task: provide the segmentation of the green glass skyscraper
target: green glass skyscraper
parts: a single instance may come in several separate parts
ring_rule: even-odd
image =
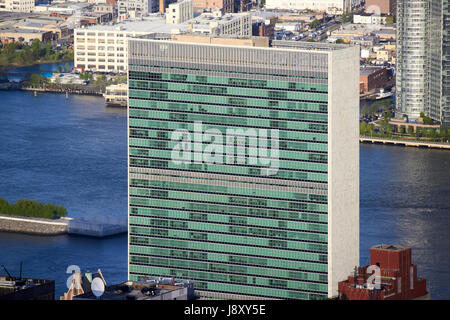
[[[345,279],[359,262],[359,51],[356,47],[276,41],[269,48],[185,43],[169,40],[131,39],[129,46],[129,279],[134,281],[156,276],[192,279],[197,293],[210,298],[238,299],[243,298],[322,299],[337,294],[337,282]]]

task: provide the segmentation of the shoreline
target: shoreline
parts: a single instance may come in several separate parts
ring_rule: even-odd
[[[82,219],[75,219],[67,217],[56,219],[38,218],[14,215],[0,214],[0,232],[5,232],[44,236],[71,235],[76,235],[100,238],[122,234],[128,232],[128,226],[124,224],[118,224],[93,222],[85,221]]]
[[[35,234],[45,236],[49,236],[65,234],[68,232],[68,228],[69,222],[71,218],[50,219],[42,218],[38,218],[4,214],[0,214],[0,231],[13,232],[20,233]]]
[[[450,143],[441,142],[435,141],[429,141],[406,139],[397,139],[377,137],[372,137],[360,136],[359,138],[360,144],[378,144],[395,146],[410,147],[446,150],[450,150]]]
[[[9,71],[10,70],[18,68],[24,68],[41,65],[44,64],[49,64],[68,63],[73,62],[73,60],[69,59],[68,60],[50,61],[37,62],[29,64],[26,64],[14,65],[3,67],[5,66],[0,67],[0,73]]]

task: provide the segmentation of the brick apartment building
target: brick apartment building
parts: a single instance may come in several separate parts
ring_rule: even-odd
[[[373,6],[378,6],[380,9],[380,14],[384,14],[396,16],[396,10],[397,0],[366,0],[365,4],[365,8],[366,12],[374,12],[373,10]]]
[[[354,274],[349,276],[347,280],[339,282],[338,289],[340,299],[356,300],[397,300],[426,299],[430,298],[426,288],[426,279],[419,278],[417,274],[417,265],[412,264],[412,249],[408,247],[381,244],[370,248],[370,265],[377,265],[380,269],[379,275],[381,283],[379,288],[370,289],[367,285],[368,279],[372,274],[368,270],[369,265],[357,268]]]

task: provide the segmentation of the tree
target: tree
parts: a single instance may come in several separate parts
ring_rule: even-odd
[[[48,40],[45,44],[45,56],[46,58],[50,58],[50,57],[52,53],[51,43]]]
[[[351,13],[345,13],[347,14],[343,14],[342,17],[342,23],[346,23],[354,21],[353,20],[353,14]]]
[[[46,81],[46,79],[40,74],[35,74],[35,73],[31,75],[30,80],[31,86],[34,88],[41,87]]]
[[[365,116],[368,115],[369,111],[368,107],[366,105],[362,108],[361,113],[361,115]]]
[[[321,22],[319,20],[315,19],[310,23],[311,28],[316,29],[319,25],[320,27]]]
[[[40,40],[39,39],[35,39],[32,41],[31,48],[34,59],[38,59],[41,57],[42,49],[42,44]]]
[[[387,16],[386,19],[386,24],[394,24],[395,20],[393,16]]]

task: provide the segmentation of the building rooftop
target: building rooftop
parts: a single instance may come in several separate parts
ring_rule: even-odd
[[[23,28],[0,28],[0,33],[17,33],[21,34],[25,33],[34,34],[43,34],[49,32],[49,31],[40,30]]]
[[[173,300],[173,298],[177,298],[181,300],[189,300],[194,298],[194,287],[192,282],[183,280],[178,280],[167,278],[160,278],[137,282],[132,282],[130,281],[106,287],[104,292],[101,296],[101,300]],[[79,295],[73,297],[73,300],[97,299],[93,292],[89,290],[89,292]],[[186,288],[188,290],[182,290]]]
[[[360,69],[360,75],[364,76],[365,75],[369,75],[381,69],[386,68],[384,67],[379,67],[371,66],[369,67],[365,67]]]
[[[87,30],[124,31],[141,33],[145,32],[158,33],[174,33],[174,31],[181,32],[187,32],[189,29],[189,24],[193,25],[194,29],[210,28],[210,23],[215,22],[219,24],[225,23],[236,18],[248,15],[248,13],[229,13],[219,17],[214,17],[212,13],[204,13],[192,19],[179,24],[166,24],[165,14],[156,13],[134,19],[127,19],[122,22],[113,24],[107,24],[90,26],[85,28]]]
[[[52,280],[35,279],[29,278],[22,278],[14,277],[0,276],[0,300],[6,296],[22,290],[26,290],[35,287],[45,284],[51,284],[55,282]]]
[[[332,44],[326,43],[310,42],[302,41],[280,40],[271,40],[272,47],[281,48],[291,48],[309,50],[315,50],[326,51],[339,50],[344,49],[350,46],[347,44]]]
[[[408,249],[411,249],[408,247],[398,245],[386,244],[381,244],[379,245],[373,246],[372,249],[378,249],[387,250],[396,251],[400,251]]]

